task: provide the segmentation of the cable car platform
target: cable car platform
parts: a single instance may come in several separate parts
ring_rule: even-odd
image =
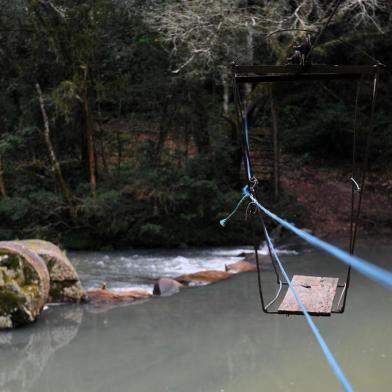
[[[308,313],[317,316],[330,316],[332,312],[333,302],[335,297],[338,284],[338,278],[309,276],[299,275],[294,275],[291,282],[298,294]],[[289,287],[284,298],[278,309],[278,313],[289,314],[303,314],[301,309],[290,288]]]

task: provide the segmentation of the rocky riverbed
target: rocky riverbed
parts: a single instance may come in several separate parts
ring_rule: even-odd
[[[70,254],[70,258],[54,244],[39,240],[27,240],[0,243],[2,281],[0,281],[0,328],[12,328],[35,322],[46,304],[77,303],[88,303],[95,313],[136,301],[145,300],[155,296],[170,296],[190,287],[203,286],[230,278],[239,272],[253,272],[257,270],[253,253],[251,248],[237,249],[215,249],[214,251],[198,252],[196,258],[192,250],[168,251],[172,257],[166,255],[153,258],[130,252],[101,255],[99,260],[90,257],[90,263],[83,263],[83,254]],[[260,253],[261,269],[271,269],[270,260],[264,247]],[[281,250],[287,255],[296,251]],[[79,274],[84,282],[83,289]],[[85,268],[94,270],[93,274]]]

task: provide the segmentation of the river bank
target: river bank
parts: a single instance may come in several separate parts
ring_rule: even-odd
[[[281,187],[286,191],[294,194],[299,205],[305,209],[307,216],[308,224],[316,235],[333,239],[341,235],[348,236],[350,228],[351,194],[352,183],[350,179],[352,175],[350,165],[346,162],[339,162],[334,165],[324,165],[320,162],[307,163],[293,156],[283,156]],[[369,172],[366,180],[359,223],[359,232],[364,236],[376,236],[386,237],[392,235],[392,175],[391,171],[375,168]],[[356,193],[356,203],[358,200],[358,193]]]

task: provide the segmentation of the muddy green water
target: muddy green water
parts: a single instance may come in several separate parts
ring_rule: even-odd
[[[230,280],[199,288],[188,289],[173,297],[155,298],[147,302],[109,309],[99,309],[86,306],[56,306],[44,312],[38,323],[30,327],[0,334],[0,392],[156,392],[245,392],[278,391],[339,391],[340,387],[314,339],[304,319],[300,316],[267,316],[260,311],[255,273],[236,275]],[[359,391],[392,391],[392,292],[354,273],[345,314],[315,319],[319,328],[355,389]],[[286,258],[288,271],[308,272],[322,271],[334,277],[343,272],[336,263],[316,251],[299,256]],[[392,244],[369,242],[359,246],[359,254],[392,270]],[[273,281],[271,272],[265,270],[263,278],[267,292],[272,295]]]

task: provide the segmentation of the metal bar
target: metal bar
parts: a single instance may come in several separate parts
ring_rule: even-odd
[[[276,302],[279,297],[283,286],[282,287],[282,283],[280,280],[279,284],[279,288],[277,292],[276,293],[275,297],[266,305],[265,304],[265,308],[267,311],[269,307]]]
[[[255,74],[259,75],[278,74],[292,74],[305,73],[309,74],[318,73],[350,74],[352,73],[361,74],[374,74],[380,65],[363,66],[351,65],[311,65],[307,66],[295,65],[258,65],[254,66],[242,65],[234,65],[233,69],[236,75],[240,75]]]
[[[352,73],[348,74],[288,74],[276,75],[254,76],[236,76],[235,78],[237,83],[249,83],[272,82],[295,81],[321,80],[342,80],[340,79],[355,80],[360,79],[361,74]]]

